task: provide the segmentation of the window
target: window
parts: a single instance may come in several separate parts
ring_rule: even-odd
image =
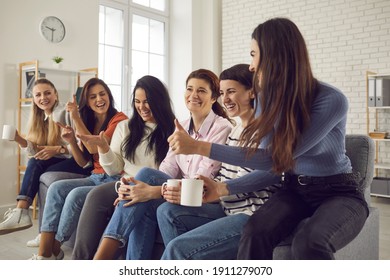
[[[147,7],[159,10],[159,11],[164,12],[165,10],[165,1],[157,0],[133,0],[132,2],[136,4],[138,4]]]
[[[101,0],[100,5],[99,28],[99,75],[109,86],[113,93],[117,109],[123,111],[128,115],[132,114],[130,101],[132,91],[137,80],[145,75],[152,75],[158,78],[167,84],[168,79],[167,62],[168,23],[167,0],[134,0],[129,4],[121,4],[116,1],[110,0]]]
[[[124,48],[124,13],[122,10],[101,5],[99,13],[99,75],[107,84],[111,90],[112,94],[113,94],[117,109],[122,110],[122,97],[124,90],[122,86],[123,82]]]

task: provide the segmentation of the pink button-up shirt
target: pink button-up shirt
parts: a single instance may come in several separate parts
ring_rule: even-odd
[[[214,178],[221,166],[221,162],[210,159],[210,158],[198,155],[175,155],[173,151],[170,148],[166,157],[160,165],[159,170],[174,178],[193,178],[197,175],[202,175],[206,177]],[[192,132],[191,137],[198,140],[221,144],[225,144],[228,136],[232,129],[232,125],[228,120],[217,115],[211,110],[201,126],[198,133]],[[191,120],[191,118],[184,121],[180,122],[184,129],[189,131]]]

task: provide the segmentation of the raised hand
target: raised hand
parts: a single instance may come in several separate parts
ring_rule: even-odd
[[[95,145],[98,147],[99,151],[104,153],[108,151],[109,149],[109,145],[107,140],[105,136],[104,135],[104,131],[102,131],[98,134],[100,135],[81,135],[77,134],[77,138],[78,136],[83,142],[88,144],[89,145]]]
[[[180,124],[175,118],[175,125],[176,129],[174,133],[170,136],[168,138],[169,145],[172,150],[176,154],[193,154],[195,150],[196,144],[197,141],[192,138]]]
[[[60,127],[61,127],[61,136],[63,140],[70,144],[78,143],[77,142],[77,138],[76,140],[74,129],[70,126],[62,124],[58,122],[55,123]]]
[[[67,110],[70,114],[70,116],[73,120],[75,117],[79,117],[79,114],[78,107],[76,99],[76,95],[74,93],[72,101],[67,102],[66,105],[66,112]]]

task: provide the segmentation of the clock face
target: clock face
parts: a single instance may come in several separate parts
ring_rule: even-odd
[[[48,16],[43,19],[40,24],[40,32],[43,37],[47,40],[52,43],[58,43],[62,41],[64,39],[65,35],[65,27],[61,20],[56,17],[52,16]]]

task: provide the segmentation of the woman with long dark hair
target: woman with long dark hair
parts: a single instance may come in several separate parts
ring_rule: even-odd
[[[113,259],[119,249],[127,244],[127,259],[151,259],[157,226],[156,208],[165,200],[161,196],[161,186],[168,179],[196,178],[201,175],[207,177],[214,178],[220,168],[220,162],[201,156],[192,156],[175,155],[172,150],[169,150],[159,169],[144,168],[138,172],[135,178],[130,178],[131,187],[124,184],[120,187],[119,195],[116,202],[117,206],[113,215],[104,233],[103,238],[93,259]],[[184,96],[184,101],[190,113],[190,118],[182,122],[187,134],[191,138],[221,143],[225,143],[232,127],[228,117],[222,106],[217,101],[220,95],[219,84],[219,79],[211,70],[199,69],[191,72],[186,81],[186,90]],[[181,193],[178,189],[177,192],[170,194],[176,197]]]
[[[251,51],[252,61],[250,68],[255,74],[254,88],[259,106],[258,117],[246,127],[242,135],[242,147],[232,147],[202,142],[195,142],[186,136],[184,129],[180,128],[170,139],[171,147],[178,153],[195,153],[228,163],[243,165],[257,170],[237,179],[216,185],[208,185],[205,200],[212,201],[223,195],[237,193],[253,185],[257,187],[272,176],[279,176],[282,182],[282,188],[251,216],[243,229],[238,250],[238,259],[272,259],[273,249],[286,237],[291,234],[302,219],[309,218],[294,236],[292,243],[292,257],[296,259],[333,259],[335,251],[339,250],[355,238],[364,225],[368,212],[367,204],[359,188],[360,174],[353,172],[350,160],[345,153],[345,141],[348,100],[341,91],[314,78],[310,65],[309,57],[304,39],[296,25],[287,18],[273,18],[259,25],[252,33]]]
[[[143,167],[158,168],[169,150],[167,139],[174,130],[174,115],[168,91],[163,83],[158,79],[152,76],[144,76],[138,80],[133,90],[132,105],[133,113],[130,120],[124,121],[117,126],[110,145],[98,136],[80,136],[84,140],[97,145],[99,150],[100,161],[107,173],[114,174],[123,170],[122,181],[134,176]],[[92,190],[87,197],[81,212],[72,259],[92,259],[95,253],[102,235],[114,210],[114,202],[118,195],[115,190],[115,182],[102,185]]]

